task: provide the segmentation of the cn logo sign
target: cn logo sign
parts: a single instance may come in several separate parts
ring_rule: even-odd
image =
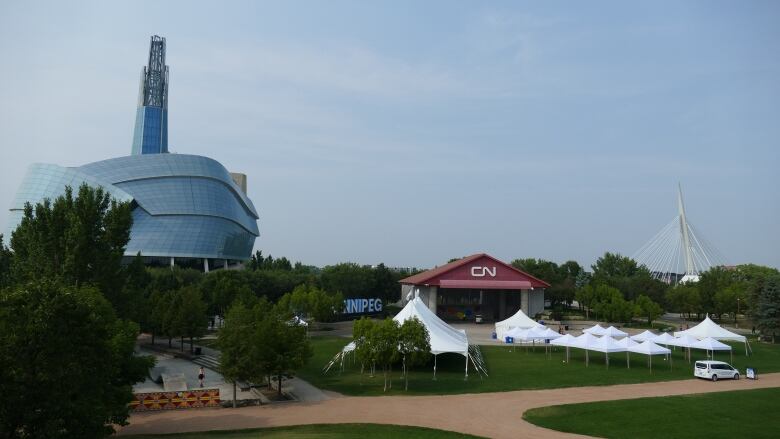
[[[471,277],[483,277],[487,276],[494,277],[496,276],[496,267],[489,267],[475,266],[471,268]]]

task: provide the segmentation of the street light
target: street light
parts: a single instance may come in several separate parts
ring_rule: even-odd
[[[738,296],[737,301],[737,313],[735,316],[735,326],[738,330],[738,318],[740,303],[740,299]]]

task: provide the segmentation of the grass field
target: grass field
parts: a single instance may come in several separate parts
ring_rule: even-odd
[[[437,371],[437,380],[433,380],[432,363],[415,369],[410,373],[409,392],[404,391],[399,367],[392,372],[393,389],[383,394],[383,381],[381,373],[372,378],[367,374],[360,375],[360,364],[352,362],[352,356],[345,364],[345,371],[341,374],[336,366],[327,374],[321,374],[322,367],[350,340],[338,337],[314,337],[312,341],[314,353],[307,366],[299,371],[300,376],[317,387],[350,395],[415,394],[448,394],[494,392],[527,389],[555,388],[592,385],[606,385],[687,379],[692,378],[692,365],[685,361],[681,350],[673,351],[673,369],[669,369],[669,362],[658,356],[653,358],[652,375],[648,369],[646,356],[631,354],[630,370],[626,366],[626,353],[610,354],[610,369],[605,368],[604,354],[590,352],[590,367],[585,367],[584,350],[571,349],[571,362],[563,363],[565,349],[559,348],[548,359],[541,347],[526,354],[525,348],[515,347],[513,352],[506,346],[485,346],[481,347],[490,376],[482,378],[470,372],[468,382],[464,380],[464,357],[453,354],[439,355]],[[744,371],[746,366],[755,367],[759,373],[780,371],[780,346],[753,343],[754,356],[745,357],[742,344],[734,345],[734,366]],[[693,351],[693,359],[704,359],[704,351]],[[718,353],[714,359],[728,361],[728,353]]]
[[[543,427],[566,432],[618,439],[635,439],[665,437],[672,438],[705,438],[709,439],[742,437],[754,439],[761,438],[777,438],[780,431],[780,388],[763,389],[680,396],[639,399],[553,406],[529,410],[522,416],[525,420]]]
[[[363,439],[367,437],[374,439],[412,438],[419,439],[454,439],[477,438],[476,436],[425,428],[389,425],[369,424],[321,424],[286,427],[209,432],[188,433],[165,435],[151,435],[129,436],[135,439],[255,439],[259,438],[268,439],[324,439],[329,438],[352,439]]]

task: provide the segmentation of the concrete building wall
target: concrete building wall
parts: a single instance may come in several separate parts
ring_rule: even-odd
[[[438,291],[438,287],[434,286],[422,286],[402,285],[401,287],[402,303],[407,303],[406,297],[412,290],[419,290],[419,297],[434,313],[436,311]]]
[[[544,289],[538,289],[538,288],[529,292],[529,302],[527,315],[533,319],[536,314],[541,313],[544,309]]]

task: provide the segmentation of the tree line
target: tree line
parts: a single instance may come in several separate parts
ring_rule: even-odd
[[[730,267],[714,267],[701,274],[698,282],[668,284],[654,278],[645,266],[640,265],[632,259],[616,253],[607,252],[590,267],[592,271],[588,273],[574,261],[568,261],[560,265],[550,261],[534,259],[518,259],[513,261],[512,265],[552,284],[545,292],[545,298],[550,301],[554,316],[559,316],[565,307],[570,306],[576,301],[588,318],[593,314],[595,318],[616,322],[629,322],[636,317],[644,318],[649,325],[665,312],[677,312],[692,320],[700,320],[708,314],[718,320],[729,318],[736,323],[738,314],[744,314],[751,318],[759,331],[773,337],[780,331],[780,293],[778,289],[780,274],[777,269],[753,264],[747,264]]]

